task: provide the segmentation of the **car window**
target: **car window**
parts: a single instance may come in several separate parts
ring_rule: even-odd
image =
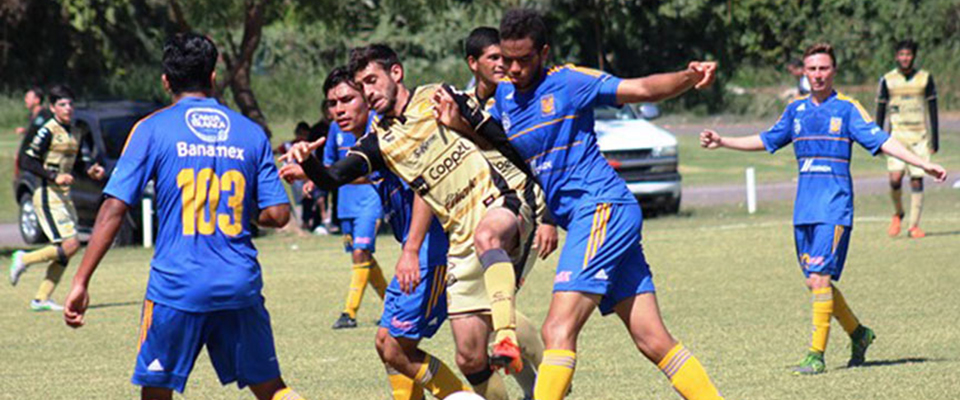
[[[100,126],[104,142],[106,148],[107,156],[114,159],[119,158],[131,129],[140,118],[133,116],[126,117],[114,118],[101,120]]]
[[[595,119],[600,120],[629,120],[638,118],[634,110],[631,106],[627,105],[619,108],[603,106],[605,107],[597,107],[594,112],[595,114]]]

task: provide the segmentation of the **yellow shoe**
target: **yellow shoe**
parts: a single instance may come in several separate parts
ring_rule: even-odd
[[[901,227],[902,215],[897,215],[895,214],[892,218],[891,222],[888,229],[888,235],[892,237],[898,236],[901,231]]]

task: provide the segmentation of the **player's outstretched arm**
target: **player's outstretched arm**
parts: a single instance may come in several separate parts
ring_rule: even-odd
[[[701,132],[700,139],[701,147],[708,149],[714,149],[722,147],[743,151],[757,151],[764,150],[765,147],[759,135],[746,136],[742,137],[723,137],[716,132],[708,129]]]
[[[261,210],[257,220],[258,225],[262,227],[281,228],[287,225],[289,221],[291,208],[289,204],[279,204],[277,205],[271,206]]]
[[[646,102],[657,102],[675,97],[692,88],[701,89],[708,87],[712,84],[715,78],[717,64],[713,62],[694,61],[689,64],[687,69],[675,72],[656,74],[643,77],[623,80],[617,87],[616,99],[618,104],[624,104]]]
[[[891,137],[881,146],[881,150],[886,154],[897,158],[907,163],[923,169],[927,174],[932,176],[938,182],[942,182],[946,180],[947,176],[946,170],[938,164],[925,161],[920,158],[908,150],[897,140]]]
[[[89,303],[88,286],[94,272],[116,237],[129,206],[122,201],[112,197],[106,199],[101,206],[97,216],[92,234],[86,251],[79,267],[73,279],[70,291],[64,305],[64,318],[67,325],[76,329],[84,325],[84,316]]]

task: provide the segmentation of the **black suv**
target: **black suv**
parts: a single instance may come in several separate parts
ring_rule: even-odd
[[[94,223],[102,195],[102,189],[114,168],[123,149],[131,129],[137,121],[162,106],[158,103],[131,101],[109,101],[107,102],[78,102],[73,117],[73,132],[78,136],[82,149],[92,155],[95,160],[106,169],[106,177],[101,181],[95,181],[88,177],[81,164],[77,162],[73,174],[75,179],[70,192],[78,215],[78,232],[89,233]],[[35,188],[40,186],[40,178],[30,172],[21,170],[17,164],[19,160],[15,158],[13,192],[20,207],[19,228],[24,241],[31,245],[48,241],[40,227],[33,207],[32,196]],[[123,245],[136,243],[141,238],[141,207],[132,207],[118,235],[117,243]],[[26,145],[27,137],[21,145]],[[149,191],[144,195],[153,195]]]

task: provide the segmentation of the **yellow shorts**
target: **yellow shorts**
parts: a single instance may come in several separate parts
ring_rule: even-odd
[[[451,319],[463,315],[484,314],[490,312],[490,302],[486,292],[483,276],[484,269],[474,248],[471,236],[468,246],[462,246],[460,251],[452,249],[448,257],[447,291],[448,301],[448,313]],[[530,249],[535,229],[535,224],[533,211],[527,203],[521,202],[519,207],[518,218],[520,233],[518,246],[507,250],[518,274],[518,279],[521,283],[535,263],[529,261],[533,252]],[[486,210],[502,206],[493,205]]]
[[[34,208],[43,231],[51,243],[60,243],[65,240],[76,236],[77,213],[67,190],[42,185],[34,192],[33,199]]]
[[[906,170],[908,171],[910,177],[917,178],[923,177],[925,173],[923,169],[907,164],[899,159],[891,156],[887,156],[887,167],[889,172],[902,172]],[[909,144],[901,139],[898,139],[908,150],[920,158],[925,161],[929,161],[931,157],[929,143],[927,140],[923,140]]]

